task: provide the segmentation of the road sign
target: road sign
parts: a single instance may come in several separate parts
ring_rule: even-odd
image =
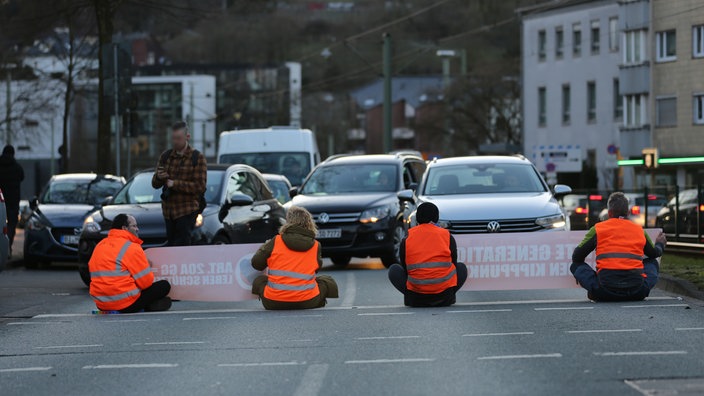
[[[547,173],[552,173],[556,171],[556,167],[555,163],[551,162],[550,162],[546,164],[545,168]]]
[[[577,173],[582,171],[582,148],[578,145],[537,145],[533,147],[533,156],[532,161],[540,172],[546,172],[552,171],[562,173]],[[548,164],[552,164],[553,167],[551,171],[547,168]]]
[[[616,145],[612,144],[607,147],[607,151],[608,153],[613,155],[617,154],[619,149]]]

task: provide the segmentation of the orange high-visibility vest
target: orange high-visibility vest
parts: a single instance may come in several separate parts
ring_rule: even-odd
[[[100,310],[121,310],[127,308],[139,298],[141,291],[152,285],[154,278],[151,268],[141,247],[142,240],[125,230],[109,230],[108,237],[101,241],[95,248],[88,265],[91,276],[90,293]]]
[[[273,251],[267,261],[268,269],[268,282],[264,289],[264,297],[270,300],[284,302],[298,302],[310,300],[320,294],[316,278],[316,272],[319,267],[317,259],[319,244],[316,240],[313,247],[307,251],[303,252],[296,251],[288,248],[280,235],[275,236]]]
[[[596,264],[597,272],[604,270],[643,270],[643,258],[646,239],[642,228],[629,220],[616,218],[612,218],[603,222],[597,223],[595,227],[597,239],[596,256]]]
[[[431,224],[422,224],[410,229],[405,244],[405,261],[408,274],[407,285],[408,290],[424,294],[438,294],[451,287],[457,286],[456,268],[452,261],[450,246],[450,235],[449,231]]]

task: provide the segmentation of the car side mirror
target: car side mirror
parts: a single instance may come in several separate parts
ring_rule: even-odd
[[[411,190],[415,192],[417,191],[418,187],[418,183],[410,183],[409,188]]]
[[[229,202],[230,206],[248,206],[253,204],[254,202],[253,198],[245,194],[241,194],[237,193],[238,194],[233,194],[230,198]]]
[[[569,186],[560,184],[556,184],[553,189],[553,193],[556,197],[561,196],[563,196],[572,192],[572,190]]]
[[[414,202],[414,194],[413,190],[409,189],[408,189],[398,192],[397,195],[398,199],[402,202]]]
[[[38,203],[38,199],[35,195],[29,202],[29,208],[33,211],[37,209],[39,202]]]
[[[294,187],[289,190],[289,195],[292,199],[293,198],[298,195],[298,194],[299,191],[297,187]]]

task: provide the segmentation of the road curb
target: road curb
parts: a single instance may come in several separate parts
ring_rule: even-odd
[[[704,292],[700,290],[692,283],[686,280],[663,274],[659,274],[658,282],[656,287],[661,290],[675,294],[679,294],[699,300],[704,301]]]

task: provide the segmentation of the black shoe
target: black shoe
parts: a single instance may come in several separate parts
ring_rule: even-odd
[[[591,292],[588,291],[587,295],[588,299],[592,301],[596,301],[596,300],[593,296]]]
[[[166,311],[170,309],[172,305],[172,301],[169,297],[165,297],[149,304],[146,308],[146,311],[154,312],[155,311]]]

